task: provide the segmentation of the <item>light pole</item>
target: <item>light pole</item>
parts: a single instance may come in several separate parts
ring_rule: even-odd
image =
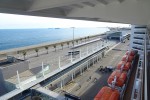
[[[74,26],[73,28],[73,48],[74,46]],[[74,51],[74,48],[73,49]]]
[[[72,54],[72,58],[74,58],[74,28],[76,27],[72,27],[73,29],[73,49]]]

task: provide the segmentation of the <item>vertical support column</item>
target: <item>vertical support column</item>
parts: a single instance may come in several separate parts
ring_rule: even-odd
[[[80,67],[80,75],[82,75],[82,67]]]
[[[144,99],[147,100],[148,100],[148,90],[147,87],[148,89],[147,82],[148,78],[147,77],[148,73],[147,75],[147,68],[148,70],[147,66],[148,68],[147,63],[147,36],[146,32],[148,31],[145,31],[145,34],[144,39],[145,37],[144,44],[144,65],[145,63],[144,70]]]
[[[19,88],[21,88],[21,84],[19,74],[17,69],[16,73],[17,71],[17,78],[19,86]]]
[[[59,58],[59,69],[61,69],[60,59],[60,55]]]
[[[104,51],[104,58],[105,56],[105,49]]]
[[[63,80],[61,80],[61,90],[63,87]]]
[[[105,52],[103,50],[102,55],[102,59],[105,55]]]
[[[71,60],[71,64],[73,61],[72,56],[72,52],[71,54],[71,59],[70,57]]]
[[[72,82],[74,79],[74,71],[72,74]]]
[[[44,66],[42,61],[42,74],[44,78]]]
[[[80,58],[83,56],[81,55],[82,53],[80,48]]]
[[[93,59],[93,67],[94,65],[94,57]]]
[[[87,71],[88,69],[88,60],[87,62]]]
[[[76,76],[76,73],[74,71],[73,75],[75,79]]]

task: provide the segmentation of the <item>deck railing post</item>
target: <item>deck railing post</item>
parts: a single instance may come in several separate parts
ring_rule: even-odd
[[[80,67],[80,73],[82,76],[82,67]]]
[[[59,58],[59,69],[61,69],[60,59],[60,55]]]
[[[72,73],[72,82],[74,79],[74,73]]]
[[[87,62],[87,71],[88,69],[88,60]]]
[[[17,71],[17,78],[19,86],[19,88],[21,88],[21,84],[19,74],[17,69],[16,73]]]
[[[61,90],[63,87],[63,80],[61,80]]]
[[[71,53],[71,59],[70,57],[71,60],[71,64],[73,61],[72,54],[74,53]]]
[[[80,58],[82,57],[81,53],[82,55],[81,50],[81,48],[80,51]]]
[[[42,61],[42,74],[44,78],[44,65]]]

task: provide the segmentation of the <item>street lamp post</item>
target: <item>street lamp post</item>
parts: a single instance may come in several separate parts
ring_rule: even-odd
[[[72,27],[73,29],[73,49],[72,56],[74,59],[74,27]]]
[[[73,46],[74,48],[74,26],[73,28]],[[73,50],[74,50],[75,49],[73,49]]]

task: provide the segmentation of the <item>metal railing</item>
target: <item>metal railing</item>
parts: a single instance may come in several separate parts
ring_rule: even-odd
[[[148,72],[147,74],[148,69],[147,66],[148,68],[147,61],[147,39],[149,39],[148,36],[149,38],[148,34],[148,32],[147,29],[145,33],[147,33],[145,36],[144,47],[144,85],[143,83],[144,87],[143,86],[144,90],[144,100],[148,100],[148,88],[147,84],[148,80],[147,81]]]
[[[134,84],[134,87],[132,91],[132,100],[149,100],[148,95],[149,90],[148,87],[149,89],[148,82],[149,82],[148,77],[148,73],[149,75],[148,70],[149,70],[148,67],[148,47],[149,47],[148,45],[150,42],[148,31],[146,28],[147,27],[139,27],[138,31],[143,32],[141,33],[146,33],[144,34],[143,35],[143,48],[133,47],[135,49],[141,50],[143,51],[142,55],[140,52],[140,60],[138,62],[138,66],[136,72]],[[137,37],[132,37],[135,39],[137,39]],[[136,27],[134,30],[135,31],[137,31]]]

